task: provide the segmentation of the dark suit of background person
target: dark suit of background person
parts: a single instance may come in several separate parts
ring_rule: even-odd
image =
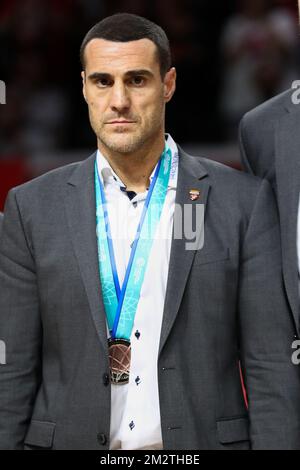
[[[261,105],[244,116],[240,126],[240,143],[242,160],[247,171],[269,180],[273,188],[278,204],[280,218],[283,268],[285,286],[291,308],[295,319],[299,327],[299,305],[297,243],[297,221],[300,186],[300,105],[294,104],[292,98],[296,90],[290,90]],[[300,97],[298,91],[296,97]]]
[[[299,420],[300,410],[298,369],[291,362],[291,342],[295,333],[295,326],[284,296],[281,277],[280,242],[276,208],[269,183],[202,158],[194,158],[180,151],[176,204],[206,204],[204,249],[187,252],[184,239],[173,239],[158,362],[158,378],[162,429],[164,449],[197,449],[300,448]],[[110,387],[105,378],[109,370],[105,316],[99,281],[95,218],[94,171],[95,153],[86,160],[53,171],[10,191],[6,203],[4,228],[0,244],[0,332],[7,345],[7,365],[0,368],[0,448],[15,449],[29,448],[78,449],[109,449]],[[242,363],[248,392],[249,410],[245,406],[239,375],[239,358]],[[201,197],[192,202],[188,195],[191,188],[199,189]]]

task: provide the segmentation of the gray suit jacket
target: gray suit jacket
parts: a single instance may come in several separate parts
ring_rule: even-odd
[[[245,115],[240,126],[240,143],[242,159],[245,167],[249,172],[268,179],[273,187],[278,205],[280,218],[282,249],[283,269],[286,289],[293,314],[299,330],[299,301],[298,278],[297,245],[297,220],[300,186],[300,105],[292,104],[292,91],[290,90],[272,99]]]
[[[0,211],[0,236],[1,234],[2,230],[3,216],[3,215]]]
[[[169,272],[158,358],[158,379],[162,430],[164,449],[223,449],[300,448],[300,430],[299,371],[291,362],[291,345],[296,329],[284,294],[281,275],[280,240],[276,208],[269,183],[202,158],[191,157],[181,151],[176,201],[179,205],[205,203],[205,241],[203,249],[196,251],[185,251],[186,239],[172,241]],[[0,367],[0,448],[108,449],[110,430],[110,393],[106,322],[99,280],[96,239],[93,153],[87,160],[58,169],[10,191],[6,204],[6,213],[0,247],[0,338],[7,343],[7,364]],[[239,359],[242,363],[249,400],[249,411],[244,402],[239,373]],[[189,189],[200,189],[200,200],[190,201]]]

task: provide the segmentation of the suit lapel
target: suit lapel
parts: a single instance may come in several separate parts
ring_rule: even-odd
[[[100,284],[96,232],[96,210],[94,184],[94,167],[96,152],[90,157],[81,163],[75,170],[68,183],[65,204],[66,214],[72,242],[87,295],[92,316],[100,341],[105,351],[107,351],[107,337],[106,318]]]
[[[186,250],[186,243],[190,241],[184,237],[184,229],[182,239],[174,239],[174,227],[170,255],[169,270],[161,333],[159,351],[159,355],[165,344],[176,318],[184,292],[189,273],[196,251]],[[178,179],[176,195],[176,205],[174,219],[178,216],[178,213],[183,214],[184,205],[189,205],[202,204],[206,205],[210,185],[208,181],[205,177],[207,173],[201,164],[199,159],[190,156],[186,154],[180,149],[179,156],[179,164]],[[189,193],[191,189],[199,190],[200,196],[197,201],[191,201]]]
[[[283,270],[286,289],[296,324],[299,326],[299,304],[298,281],[297,244],[297,219],[299,199],[300,183],[300,125],[299,114],[296,112],[290,112],[278,121],[276,136],[276,157],[275,161],[277,185],[278,202],[280,217],[281,232],[283,259]]]

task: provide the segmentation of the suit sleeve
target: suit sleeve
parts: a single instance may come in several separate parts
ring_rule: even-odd
[[[296,330],[284,291],[282,275],[280,240],[277,211],[272,191],[268,182],[263,180],[259,189],[243,243],[239,285],[239,317],[241,360],[249,402],[250,434],[253,449],[300,449],[300,443],[300,367],[292,364],[292,343],[295,338]]]
[[[41,381],[41,354],[42,332],[39,310],[39,304],[37,282],[34,259],[30,245],[25,235],[24,224],[18,205],[15,190],[11,190],[8,196],[6,204],[2,236],[0,242],[0,340],[6,344],[6,363],[0,366],[0,449],[22,449],[25,436],[32,416],[33,406],[38,388]]]

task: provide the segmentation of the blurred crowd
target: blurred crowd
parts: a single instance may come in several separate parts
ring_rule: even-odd
[[[191,142],[223,142],[235,139],[238,121],[243,114],[266,99],[291,86],[293,80],[299,78],[300,55],[297,10],[297,0],[227,0],[223,2],[213,2],[209,0],[108,0],[0,0],[0,79],[6,82],[6,105],[0,105],[0,158],[12,155],[29,155],[76,149],[95,147],[95,139],[89,125],[86,106],[81,94],[79,51],[80,44],[85,34],[91,26],[105,16],[122,11],[130,12],[145,16],[161,25],[166,31],[171,41],[173,61],[178,73],[177,93],[167,110],[167,130],[173,134],[180,143]]]
[[[297,54],[299,44],[297,19],[287,7],[286,2],[269,2],[265,0],[241,0],[237,11],[225,23],[220,43],[220,50],[223,61],[223,87],[220,105],[223,121],[226,126],[228,136],[234,137],[239,120],[244,113],[283,90],[290,88],[293,81],[297,76],[299,65]]]

